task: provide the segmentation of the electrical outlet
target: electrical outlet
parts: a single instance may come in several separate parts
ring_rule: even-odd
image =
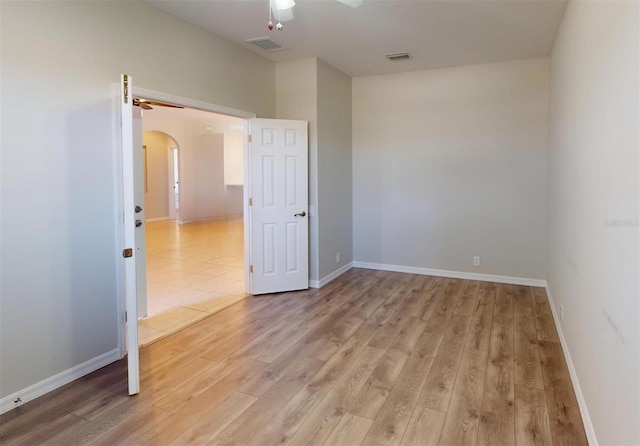
[[[336,255],[336,262],[337,264],[341,262],[341,252],[337,252]]]
[[[563,305],[560,305],[560,322],[563,322],[563,318],[564,310]]]
[[[480,256],[474,256],[473,259],[473,264],[475,267],[479,267],[480,265]]]

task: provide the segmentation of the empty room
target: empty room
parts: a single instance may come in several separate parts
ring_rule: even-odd
[[[362,444],[593,445],[640,445],[640,2],[636,0],[240,0],[0,1],[0,443],[33,445],[116,444],[358,445]],[[149,193],[149,131],[162,132],[162,150],[153,154],[162,166],[161,213],[155,212]],[[155,307],[189,308],[177,333],[170,317],[162,327],[145,318],[147,293],[163,292]],[[221,145],[231,129],[202,119],[189,127],[172,111],[220,117],[233,124],[233,156]],[[221,218],[234,224],[233,234],[191,235]],[[219,144],[198,159],[191,153],[199,140]],[[233,248],[233,271],[218,274]],[[189,300],[193,297],[225,297],[223,304]],[[219,184],[223,194],[207,193],[206,184]],[[154,114],[163,116],[163,126],[148,126]],[[197,270],[171,269],[198,262]],[[182,241],[190,252],[176,250]]]

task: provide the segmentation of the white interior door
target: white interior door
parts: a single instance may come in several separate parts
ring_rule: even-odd
[[[140,384],[139,377],[139,362],[137,313],[137,273],[136,263],[138,255],[136,251],[136,231],[135,222],[136,218],[135,207],[134,180],[135,164],[134,160],[133,101],[132,92],[133,88],[131,76],[122,75],[120,88],[121,132],[123,199],[124,244],[123,254],[125,265],[125,309],[127,317],[126,328],[126,338],[128,369],[128,383],[130,395],[139,393]]]
[[[251,281],[251,294],[260,294],[303,289],[308,289],[308,123],[303,121],[260,119],[254,118],[251,122],[252,141],[250,148],[250,212],[251,262],[252,266]]]
[[[134,203],[135,225],[135,242],[136,286],[137,318],[147,317],[147,292],[146,269],[146,231],[144,203],[145,199],[146,165],[146,152],[143,148],[142,133],[142,109],[138,106],[133,106],[132,115],[132,122],[134,181]]]

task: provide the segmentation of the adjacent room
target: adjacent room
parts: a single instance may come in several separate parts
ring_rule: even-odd
[[[0,1],[0,262],[0,442],[10,444],[315,444],[640,445],[640,2],[636,0],[411,0],[83,1],[5,1]]]
[[[156,102],[142,100],[143,175],[146,261],[146,300],[139,295],[139,345],[144,346],[238,302],[246,297],[244,281],[243,177],[244,119]]]

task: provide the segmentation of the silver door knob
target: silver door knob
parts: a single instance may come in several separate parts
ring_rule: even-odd
[[[141,220],[136,220],[135,222],[135,226],[138,227],[142,226],[142,224]]]
[[[298,216],[302,217],[306,216],[306,212],[304,211],[302,211],[302,212],[294,214],[294,216]]]

